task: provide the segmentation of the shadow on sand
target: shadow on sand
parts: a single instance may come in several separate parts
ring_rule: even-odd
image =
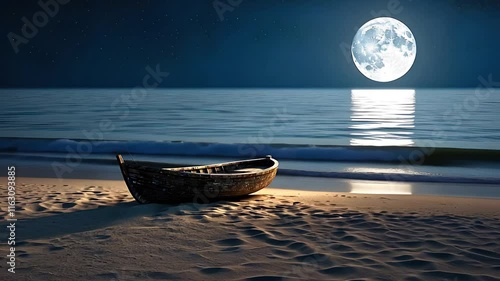
[[[71,212],[47,213],[51,215],[41,217],[22,219],[15,222],[16,230],[16,238],[18,241],[51,238],[72,234],[100,229],[130,221],[139,217],[150,216],[154,216],[158,214],[175,216],[180,211],[201,211],[218,203],[218,205],[233,202],[242,202],[255,200],[266,196],[264,195],[251,195],[243,197],[237,198],[232,200],[216,201],[209,202],[205,204],[193,203],[169,204],[139,204],[135,202],[124,202],[109,206],[101,206],[96,209],[82,210]],[[1,229],[5,229],[9,222],[3,221],[0,225]]]

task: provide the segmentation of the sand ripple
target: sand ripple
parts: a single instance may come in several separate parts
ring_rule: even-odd
[[[125,189],[112,186],[41,186],[21,184],[19,206],[20,228],[24,236],[18,243],[19,273],[24,275],[26,280],[217,280],[495,280],[500,280],[500,220],[498,216],[484,217],[422,213],[411,211],[392,212],[377,210],[358,209],[353,205],[335,203],[335,195],[310,201],[299,197],[275,195],[260,195],[234,202],[217,202],[205,205],[136,205]],[[357,200],[354,196],[338,196],[347,200]],[[373,200],[386,202],[394,199],[381,199],[375,196]],[[6,217],[6,209],[2,208],[2,216]]]

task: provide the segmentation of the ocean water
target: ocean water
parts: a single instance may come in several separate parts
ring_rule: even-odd
[[[500,90],[478,89],[407,89],[395,90],[337,89],[160,89],[140,92],[127,89],[0,89],[0,152],[3,159],[44,159],[52,161],[62,160],[70,154],[75,154],[89,162],[113,161],[112,155],[118,152],[139,159],[169,161],[173,163],[206,163],[212,160],[249,158],[271,154],[281,162],[281,174],[322,177],[409,181],[458,182],[500,184],[500,177],[497,173],[500,163]]]

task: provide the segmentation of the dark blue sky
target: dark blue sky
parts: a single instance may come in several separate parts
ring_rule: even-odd
[[[224,20],[219,17],[212,0],[146,1],[108,0],[83,1],[73,0],[64,5],[58,3],[59,9],[32,37],[19,41],[17,55],[9,39],[12,35],[22,36],[23,16],[33,23],[33,16],[42,9],[36,1],[3,1],[0,19],[0,27],[4,36],[0,48],[2,56],[0,87],[131,87],[139,85],[146,74],[145,67],[159,64],[162,71],[167,71],[171,74],[160,86],[165,87],[335,87],[339,88],[368,87],[477,87],[479,77],[492,74],[495,81],[500,81],[500,1],[487,0],[471,1],[463,0],[433,1],[403,0],[352,0],[290,0],[286,1],[258,0],[216,0],[220,3],[242,3],[223,14]],[[348,50],[340,47],[350,45],[357,28],[373,18],[381,15],[393,17],[405,23],[413,32],[417,41],[417,58],[411,70],[403,77],[393,82],[382,84],[368,80],[354,66]],[[43,22],[43,15],[37,19]]]

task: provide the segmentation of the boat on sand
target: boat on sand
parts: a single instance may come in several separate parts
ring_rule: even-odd
[[[124,180],[130,192],[138,203],[175,203],[182,202],[205,203],[212,201],[245,196],[260,190],[270,185],[277,173],[279,162],[270,156],[262,158],[199,166],[167,168],[165,163],[125,161],[121,155],[116,155]]]

